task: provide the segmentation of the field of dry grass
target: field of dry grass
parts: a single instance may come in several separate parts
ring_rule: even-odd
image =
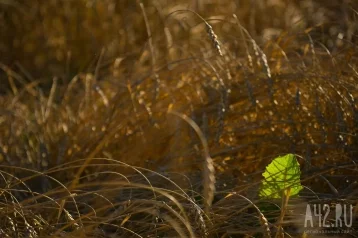
[[[358,2],[351,0],[241,0],[50,0],[44,1],[0,0],[0,237],[284,237],[322,237],[305,233],[303,227],[307,203],[327,201],[356,204],[358,199],[358,49]],[[265,167],[276,157],[288,153],[296,154],[301,167],[303,191],[287,205],[280,201],[259,199],[258,192]],[[345,236],[357,237],[358,208],[354,208],[353,226]],[[277,208],[266,210],[273,203]],[[336,233],[321,235],[333,237]]]

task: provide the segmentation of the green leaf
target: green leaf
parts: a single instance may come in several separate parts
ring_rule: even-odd
[[[300,182],[300,177],[301,173],[299,164],[296,158],[293,154],[286,154],[288,155],[276,157],[266,168],[265,172],[263,174],[264,178],[258,195],[262,198],[282,198],[285,193],[288,196],[294,196],[298,194],[303,188]]]

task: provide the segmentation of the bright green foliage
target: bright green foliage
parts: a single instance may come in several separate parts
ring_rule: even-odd
[[[300,177],[301,173],[299,164],[296,158],[293,154],[286,154],[288,155],[276,157],[266,168],[265,172],[263,173],[264,179],[261,186],[259,194],[260,198],[283,198],[284,193],[289,196],[293,196],[298,194],[303,188],[300,182]]]

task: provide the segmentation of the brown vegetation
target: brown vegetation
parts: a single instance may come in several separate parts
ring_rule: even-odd
[[[267,219],[258,206],[257,190],[263,169],[276,155],[296,153],[302,166],[302,182],[306,187],[299,199],[292,199],[297,213],[304,214],[303,204],[312,199],[346,199],[355,203],[357,197],[358,115],[358,71],[357,56],[358,4],[354,1],[219,0],[172,1],[94,0],[0,1],[0,136],[0,237],[246,237],[276,234],[277,220]],[[304,223],[289,216],[283,225],[284,233],[304,237],[297,230]],[[277,218],[280,214],[269,214]]]

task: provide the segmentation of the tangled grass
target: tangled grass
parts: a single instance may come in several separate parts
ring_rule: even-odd
[[[98,1],[94,0],[33,2],[0,0],[1,35],[0,46],[0,78],[2,85],[0,100],[0,237],[282,237],[281,226],[286,236],[307,237],[303,230],[306,203],[338,200],[357,204],[358,109],[357,30],[357,4],[352,1],[247,1],[216,1],[198,0],[188,4],[184,1]],[[258,190],[265,167],[275,156],[287,153],[296,154],[302,167],[302,182],[305,188],[298,198],[292,198],[282,223],[278,223],[282,206],[276,201],[259,199]],[[264,212],[261,204],[279,207]],[[353,227],[348,235],[355,238],[358,227]]]

